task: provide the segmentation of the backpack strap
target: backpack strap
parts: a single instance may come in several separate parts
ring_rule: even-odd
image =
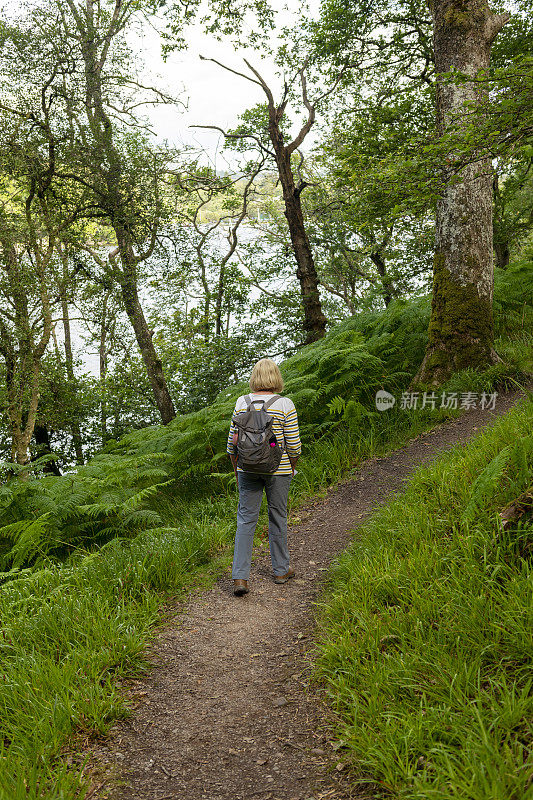
[[[266,401],[259,398],[255,400],[251,400],[251,395],[244,396],[244,400],[247,406],[247,412],[257,403],[262,403],[262,410],[267,410],[276,400],[280,398],[280,395],[275,395]]]
[[[280,398],[280,395],[274,395],[273,397],[266,401],[264,401],[263,408],[262,410],[265,411],[275,402]]]

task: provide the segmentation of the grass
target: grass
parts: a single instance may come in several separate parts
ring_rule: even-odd
[[[143,670],[143,649],[161,619],[159,608],[169,595],[182,595],[201,574],[216,575],[229,564],[234,531],[235,492],[230,479],[222,495],[189,502],[162,495],[157,496],[157,512],[168,526],[113,540],[92,552],[79,549],[64,564],[41,560],[39,569],[22,569],[0,588],[0,615],[4,625],[0,638],[1,677],[0,682],[0,800],[46,800],[82,798],[87,786],[76,770],[66,768],[60,755],[74,731],[104,735],[112,721],[129,713],[126,701],[120,691],[120,681]],[[317,440],[308,450],[291,491],[293,509],[353,469],[358,462],[398,445],[444,417],[442,412],[397,412],[377,415],[364,435],[355,429],[342,428],[330,438]],[[266,523],[264,509],[258,530]]]
[[[234,530],[235,484],[224,454],[226,431],[238,386],[217,405],[165,427],[149,429],[127,436],[73,475],[6,483],[1,487],[0,576],[0,800],[81,800],[88,788],[78,769],[66,767],[61,755],[75,731],[104,735],[113,720],[129,713],[119,682],[142,671],[144,646],[161,619],[160,608],[168,596],[183,596],[193,580],[210,579],[229,563]],[[414,371],[424,349],[429,304],[422,300],[409,304],[402,302],[383,315],[371,314],[347,322],[325,339],[296,355],[284,369],[305,430],[305,452],[290,494],[293,509],[355,469],[362,460],[395,448],[457,412],[394,409],[381,413],[373,408],[373,391],[384,386],[397,394]],[[465,372],[454,377],[450,391],[480,391],[513,385],[528,352],[531,359],[531,338],[524,331],[521,306],[513,328],[501,332],[508,362],[481,374]],[[350,707],[347,699],[339,694],[338,706]]]
[[[404,494],[374,515],[332,571],[327,592],[319,606],[319,639],[316,671],[338,716],[338,733],[347,761],[352,765],[354,782],[375,782],[387,796],[420,800],[523,800],[533,796],[530,727],[533,709],[531,666],[532,583],[527,557],[531,550],[531,517],[503,532],[496,513],[531,484],[533,473],[533,404],[531,400],[510,413],[472,443],[419,470]]]
[[[0,682],[0,800],[48,800],[82,798],[87,786],[76,769],[67,770],[60,755],[75,730],[91,735],[105,734],[113,720],[128,714],[127,702],[120,690],[120,681],[138,674],[144,667],[143,651],[154,629],[161,621],[160,607],[167,596],[181,596],[200,575],[216,575],[230,563],[236,496],[230,480],[223,495],[190,502],[159,495],[156,509],[169,526],[142,532],[135,538],[116,538],[93,552],[79,550],[63,564],[50,562],[37,571],[23,570],[0,589],[0,614],[3,622],[0,649],[3,676]],[[345,427],[329,438],[317,440],[308,450],[291,491],[292,510],[352,470],[362,460],[394,448],[444,418],[444,412],[394,410],[390,413],[377,414],[366,434]],[[264,509],[258,530],[266,523]]]
[[[179,528],[144,533],[132,540],[116,539],[94,554],[79,554],[63,567],[53,565],[7,583],[0,593],[0,613],[3,625],[0,641],[1,676],[0,682],[0,799],[5,800],[34,800],[83,797],[87,787],[76,770],[68,770],[59,756],[74,730],[104,735],[111,721],[128,713],[125,699],[120,690],[120,679],[138,674],[144,664],[143,651],[153,626],[160,622],[163,596],[183,593],[201,570],[213,575],[227,565],[227,546],[233,533],[233,522],[218,507],[216,527],[210,522],[215,510],[204,507],[202,515],[183,515],[183,508],[173,508],[181,520]]]

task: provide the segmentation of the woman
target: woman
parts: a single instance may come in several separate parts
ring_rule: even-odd
[[[232,419],[228,439],[227,451],[231,458],[239,489],[239,499],[232,575],[234,582],[234,594],[240,596],[249,592],[248,581],[251,564],[253,540],[264,489],[267,497],[268,507],[270,553],[275,583],[283,584],[296,574],[290,566],[287,539],[287,504],[289,487],[301,449],[296,410],[292,401],[279,395],[284,385],[280,370],[274,361],[265,357],[255,364],[249,380],[251,395],[239,397],[235,406],[234,417],[247,412],[251,404],[258,410],[264,407],[265,412],[273,417],[272,431],[283,452],[278,467],[273,473],[246,472],[237,465],[236,444],[237,427]]]

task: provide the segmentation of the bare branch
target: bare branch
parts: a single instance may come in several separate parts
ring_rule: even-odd
[[[302,100],[308,112],[308,117],[306,123],[303,125],[298,134],[292,142],[287,145],[287,151],[290,156],[302,143],[308,134],[316,119],[315,110],[315,105],[310,103],[307,92],[307,84],[305,72],[306,68],[306,64],[305,63],[299,71],[302,91]]]
[[[243,260],[239,253],[237,253],[237,258],[241,264],[249,273],[253,277],[248,278],[249,282],[258,289],[266,295],[275,299],[278,299],[278,295],[266,289],[258,283],[252,270]]]
[[[263,83],[258,80],[255,80],[244,73],[235,70],[225,65],[217,60],[213,58],[207,58],[201,55],[200,54],[199,58],[204,61],[208,61],[212,62],[216,64],[225,70],[243,78],[264,88]],[[245,62],[249,67],[254,74],[256,74],[252,67],[248,63],[244,58]]]
[[[192,125],[191,128],[208,129],[217,130],[227,139],[231,139],[240,140],[249,138],[253,140],[263,152],[274,158],[275,158],[275,154],[263,145],[259,138],[253,134],[249,133],[235,134],[226,132],[220,127],[213,125]]]
[[[274,100],[272,92],[269,87],[265,81],[256,69],[245,59],[243,59],[245,64],[256,77],[258,81],[253,81],[259,84],[263,89],[267,97],[269,104],[272,108],[275,106]]]

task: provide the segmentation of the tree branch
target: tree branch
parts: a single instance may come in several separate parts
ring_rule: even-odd
[[[262,82],[255,80],[244,73],[235,70],[225,65],[217,60],[213,58],[207,58],[201,55],[200,54],[199,58],[204,61],[208,61],[212,62],[216,64],[225,70],[232,73],[260,86],[263,86]],[[255,75],[255,70],[251,67],[245,59],[244,60],[247,65]]]
[[[240,140],[248,138],[254,140],[262,151],[266,153],[273,158],[275,158],[275,154],[263,145],[259,138],[252,134],[245,133],[241,134],[234,134],[226,132],[221,128],[215,125],[192,125],[191,128],[208,129],[217,130],[227,139],[233,139]]]

